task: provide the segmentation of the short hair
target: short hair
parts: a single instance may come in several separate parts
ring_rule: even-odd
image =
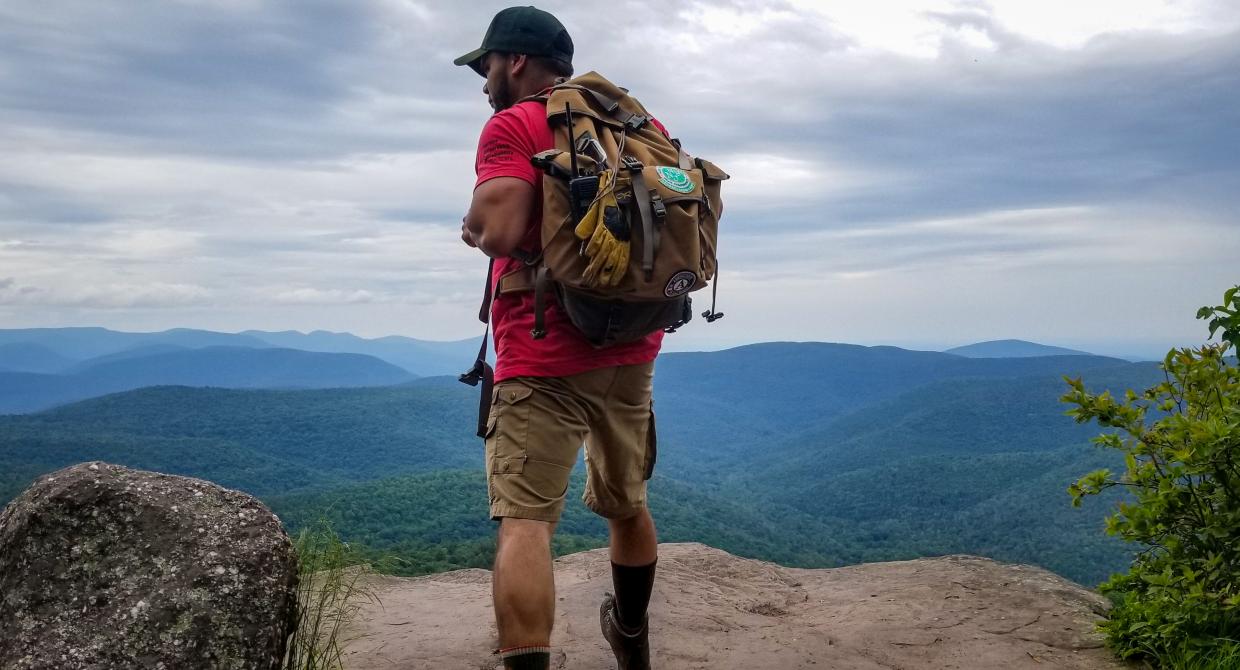
[[[558,78],[571,78],[574,71],[571,63],[558,59],[546,56],[537,56],[525,54],[529,62],[537,68]],[[511,52],[497,51],[492,52],[504,57],[515,55]]]
[[[567,78],[571,78],[574,70],[572,64],[562,60],[544,56],[527,56],[536,66],[558,77]]]

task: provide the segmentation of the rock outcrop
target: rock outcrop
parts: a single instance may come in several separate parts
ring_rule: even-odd
[[[1107,607],[1105,598],[1044,570],[969,556],[954,556],[816,570],[792,569],[737,557],[700,544],[665,544],[660,547],[659,575],[651,610],[653,656],[659,669],[749,670],[753,668],[836,670],[1013,670],[1036,669],[1108,670],[1125,667],[1106,651],[1093,627]],[[496,643],[490,599],[490,572],[466,570],[412,579],[375,577],[372,585],[380,602],[366,606],[349,635],[360,636],[348,647],[345,666],[351,670],[402,668],[491,669],[499,664],[491,652]],[[556,663],[561,668],[614,668],[599,631],[597,606],[610,584],[609,562],[604,549],[567,556],[556,561],[557,619],[553,640]]]
[[[297,561],[290,541],[273,512],[253,497],[205,481],[136,470],[103,463],[85,463],[46,475],[0,512],[0,668],[8,669],[165,668],[169,670],[279,668],[295,616]]]

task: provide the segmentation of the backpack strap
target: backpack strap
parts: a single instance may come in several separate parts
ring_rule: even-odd
[[[477,357],[472,368],[458,377],[459,382],[472,386],[482,385],[479,403],[479,412],[477,428],[477,436],[486,438],[487,422],[490,411],[492,391],[494,383],[493,367],[486,361],[487,349],[490,337],[489,319],[493,292],[491,277],[494,266],[494,259],[491,259],[488,266],[484,295],[478,317],[481,322],[487,324]]]
[[[656,238],[655,219],[651,193],[644,179],[642,171],[644,166],[638,161],[628,156],[622,158],[625,169],[629,171],[633,192],[642,226],[642,246],[641,267],[646,281],[651,281],[653,274]]]
[[[576,90],[587,95],[610,117],[626,130],[638,130],[650,122],[650,116],[631,112],[622,108],[618,100],[598,91],[580,84],[568,83],[560,83],[548,90]],[[539,99],[545,101],[550,97],[545,93],[525,99]]]

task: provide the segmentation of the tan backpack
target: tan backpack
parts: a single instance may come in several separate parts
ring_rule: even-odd
[[[566,315],[596,348],[636,340],[659,329],[674,330],[693,318],[688,294],[703,288],[715,277],[718,222],[722,209],[719,185],[729,176],[709,161],[692,157],[651,122],[651,115],[635,98],[594,71],[558,84],[534,99],[545,100],[549,123],[556,137],[556,149],[538,154],[531,160],[544,171],[540,255],[524,258],[527,268],[500,278],[497,293],[534,289],[536,293],[534,338],[541,338],[545,291],[555,290]],[[713,306],[702,315],[711,322],[721,317]]]

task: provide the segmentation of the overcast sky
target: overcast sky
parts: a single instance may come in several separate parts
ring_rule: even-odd
[[[730,171],[720,245],[722,322],[694,324],[668,341],[676,348],[708,348],[761,340],[817,340],[936,348],[1009,337],[1117,353],[1150,353],[1201,341],[1206,329],[1192,314],[1240,280],[1240,8],[1231,0],[687,2],[546,2],[577,42],[577,71],[597,70],[633,91],[687,146]],[[486,259],[459,242],[459,223],[473,187],[473,149],[489,111],[478,76],[450,60],[478,45],[492,15],[507,2],[164,0],[9,0],[0,11],[0,327],[99,325],[120,329],[323,329],[446,340],[481,335],[475,317]]]

